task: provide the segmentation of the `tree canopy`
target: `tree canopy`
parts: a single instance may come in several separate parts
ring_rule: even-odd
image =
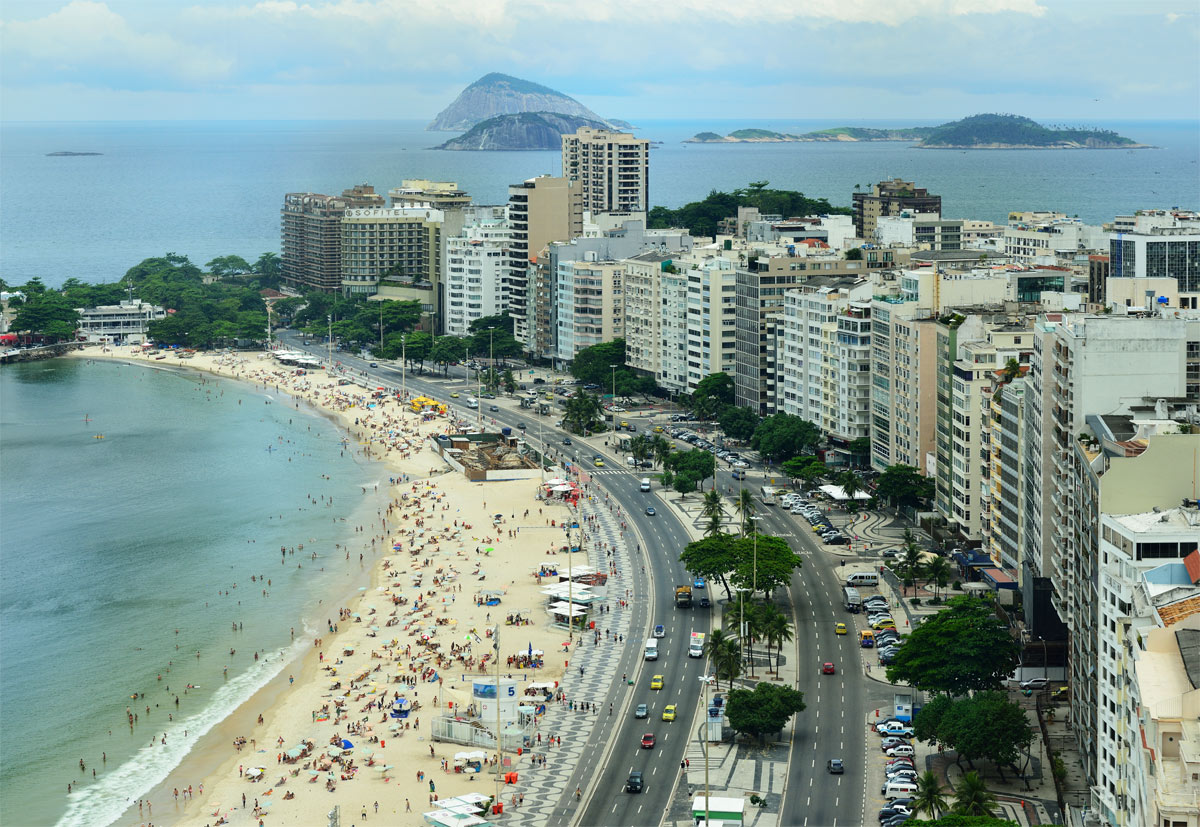
[[[751,446],[763,456],[775,462],[779,462],[800,454],[810,453],[820,444],[822,436],[819,428],[813,423],[791,414],[777,413],[761,420],[751,438]]]
[[[649,212],[647,218],[649,228],[663,228],[684,227],[693,235],[713,237],[717,234],[720,221],[736,216],[738,207],[758,207],[763,214],[776,214],[788,217],[829,214],[853,214],[849,208],[832,206],[826,199],[812,199],[797,191],[769,189],[767,181],[758,181],[729,193],[713,190],[701,201],[689,203],[677,209],[655,206]]]
[[[738,588],[754,588],[768,595],[777,588],[785,587],[790,583],[792,574],[802,566],[802,557],[794,551],[783,538],[752,533],[737,540],[738,550],[737,564],[730,577],[731,584]]]
[[[894,662],[887,667],[887,678],[891,683],[905,682],[923,691],[947,693],[954,696],[1000,687],[1019,663],[1019,647],[989,603],[969,595],[948,599],[946,609],[929,618],[913,630],[896,654]]]
[[[732,593],[726,576],[737,567],[740,550],[735,536],[722,532],[718,532],[688,544],[680,555],[680,560],[690,574],[706,578],[709,582],[719,582],[725,591],[727,599],[732,599]]]
[[[923,501],[928,501],[934,496],[935,488],[933,480],[920,474],[917,468],[901,464],[895,464],[887,467],[877,478],[875,492],[877,497],[895,506],[917,506]]]
[[[759,416],[749,409],[731,404],[724,407],[718,415],[718,422],[722,430],[729,439],[744,442],[751,439],[759,422]]]
[[[597,384],[601,389],[602,396],[613,393],[614,373],[612,366],[616,366],[615,375],[617,396],[650,395],[658,390],[653,378],[640,375],[625,365],[625,339],[617,339],[582,349],[573,359],[570,370],[572,376],[587,384]]]
[[[731,727],[738,733],[756,737],[761,741],[763,736],[782,731],[791,717],[806,708],[803,693],[788,686],[763,681],[757,684],[753,691],[744,689],[734,689],[728,693],[726,712]]]

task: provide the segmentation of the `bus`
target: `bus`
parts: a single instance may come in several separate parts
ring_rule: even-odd
[[[760,494],[761,500],[764,505],[776,505],[778,501],[778,497],[781,490],[777,487],[765,485],[761,487]]]

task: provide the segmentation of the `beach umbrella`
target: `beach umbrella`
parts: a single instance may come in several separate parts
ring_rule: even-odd
[[[297,758],[303,753],[303,749],[299,748],[294,748],[286,751],[285,755],[290,758]]]
[[[335,757],[340,756],[343,752],[343,750],[339,748],[330,746],[326,751],[326,755],[331,757]]]
[[[315,777],[321,775],[321,771],[319,770],[309,770],[307,771],[309,775]]]
[[[346,750],[353,749],[353,744],[347,740],[343,739],[341,743],[342,749]]]
[[[259,768],[251,768],[245,772],[246,777],[255,778],[263,774],[263,769]]]

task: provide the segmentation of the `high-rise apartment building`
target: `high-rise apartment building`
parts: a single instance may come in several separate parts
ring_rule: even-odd
[[[825,461],[830,465],[846,465],[852,457],[847,445],[856,439],[870,436],[871,340],[871,306],[872,284],[863,278],[831,278],[818,276],[786,292],[777,335],[779,374],[779,410],[815,423],[830,441],[832,448]]]
[[[630,134],[581,126],[576,133],[562,135],[562,176],[580,185],[583,197],[584,209],[593,213],[646,213],[649,209],[649,141]]]
[[[444,333],[461,337],[467,335],[470,324],[478,319],[503,313],[508,309],[507,297],[503,289],[509,270],[508,245],[510,240],[509,229],[505,221],[495,219],[467,226],[460,236],[446,239],[444,322]]]
[[[281,214],[281,279],[287,285],[298,290],[315,289],[330,292],[342,290],[341,220],[347,209],[382,207],[385,200],[368,184],[361,184],[346,190],[339,197],[307,192],[286,194]]]
[[[1010,359],[1020,365],[1028,363],[1034,337],[1028,325],[1010,319],[998,308],[947,314],[937,321],[937,415],[936,434],[937,468],[935,505],[941,515],[958,534],[973,541],[981,538],[983,519],[983,481],[986,464],[983,459],[982,399],[994,373],[1003,370]]]
[[[682,348],[686,338],[686,304],[682,299],[686,293],[669,287],[667,282],[678,283],[683,282],[682,273],[674,262],[679,256],[675,253],[650,251],[624,259],[625,273],[625,319],[626,365],[655,379],[660,386],[675,393],[683,389],[685,380],[684,361],[681,356],[673,362],[674,370],[664,367],[667,355],[665,344],[668,338]],[[678,295],[681,299],[668,305],[668,296]]]
[[[514,337],[527,347],[533,348],[532,323],[536,293],[530,290],[530,278],[536,276],[530,260],[550,242],[567,241],[583,233],[583,205],[580,185],[565,178],[540,176],[509,187],[508,220],[511,236],[509,244],[508,274],[502,290],[508,297],[508,311],[514,322]]]
[[[1112,499],[1104,490],[1101,479],[1112,457],[1130,457],[1144,452],[1133,440],[1137,430],[1121,423],[1122,417],[1141,409],[1140,418],[1165,420],[1170,399],[1193,405],[1198,397],[1188,400],[1186,374],[1193,364],[1200,370],[1200,319],[1050,315],[1037,321],[1025,396],[1024,521],[1022,538],[1026,583],[1043,576],[1051,581],[1053,607],[1068,629],[1072,718],[1088,780],[1097,778],[1100,745],[1097,737],[1111,698],[1100,696],[1097,671],[1101,631],[1101,513],[1130,514],[1168,506],[1187,493],[1166,494],[1160,486],[1169,476],[1157,469],[1158,450],[1153,461],[1137,466],[1144,486],[1122,485],[1124,500]]]
[[[936,386],[936,327],[933,309],[899,295],[881,295],[871,302],[872,327],[871,465],[875,470],[883,471],[890,465],[902,464],[916,468],[923,474],[930,472],[929,461],[935,454]]]
[[[889,181],[882,181],[872,186],[870,192],[854,192],[851,197],[854,214],[854,227],[858,237],[867,240],[874,239],[877,228],[877,219],[882,216],[897,216],[904,212],[941,214],[941,196],[930,195],[926,189],[916,187],[914,183],[895,178]]]
[[[1174,306],[1193,310],[1200,309],[1200,219],[1188,219],[1166,224],[1159,222],[1143,230],[1114,233],[1108,239],[1110,278],[1114,281],[1121,279],[1171,279],[1175,284],[1177,296]],[[1151,291],[1150,301],[1155,305],[1162,304],[1158,299],[1162,292],[1153,290],[1154,285],[1150,284],[1145,288]]]
[[[624,337],[624,264],[618,261],[598,261],[594,253],[586,253],[584,259],[560,261],[555,271],[555,359],[558,364],[568,365],[580,350]]]
[[[1104,235],[1102,228],[1085,224],[1076,218],[1070,218],[1058,213],[1011,213],[1003,235],[1003,241],[1006,255],[1015,262],[1022,263],[1053,264],[1057,261],[1071,261],[1081,252],[1103,249]]]

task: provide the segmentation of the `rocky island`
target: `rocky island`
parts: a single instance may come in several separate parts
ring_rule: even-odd
[[[979,114],[938,126],[888,129],[841,127],[796,135],[760,129],[741,129],[724,136],[711,132],[701,132],[686,142],[696,143],[841,142],[910,141],[919,149],[1131,149],[1148,147],[1109,130],[1085,128],[1049,128],[1021,115]]]
[[[625,121],[610,120],[601,117],[576,100],[562,93],[539,84],[500,73],[489,73],[466,87],[426,128],[430,131],[465,131],[482,122],[499,116],[531,112],[538,113],[553,113],[587,119],[615,129],[631,128]]]
[[[576,132],[579,127],[608,128],[608,122],[582,117],[551,112],[523,112],[497,116],[478,123],[465,133],[436,147],[442,150],[471,151],[490,150],[497,151],[560,150],[562,145],[561,135]]]

